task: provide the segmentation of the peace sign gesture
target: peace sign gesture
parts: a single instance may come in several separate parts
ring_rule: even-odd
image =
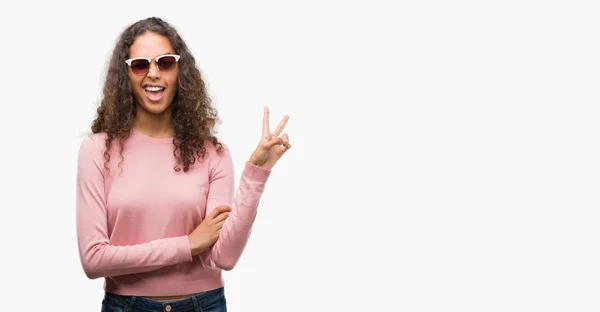
[[[251,156],[249,162],[257,166],[260,166],[266,169],[271,170],[284,153],[291,148],[287,134],[281,134],[290,116],[284,116],[282,120],[274,131],[270,133],[269,118],[269,110],[266,105],[264,109],[262,137],[257,147]]]

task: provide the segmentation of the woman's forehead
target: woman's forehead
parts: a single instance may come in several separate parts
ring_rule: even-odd
[[[175,52],[168,38],[164,36],[151,32],[147,32],[142,34],[136,38],[130,48],[130,58],[139,57],[145,57],[154,58],[161,55],[166,54],[175,53]]]

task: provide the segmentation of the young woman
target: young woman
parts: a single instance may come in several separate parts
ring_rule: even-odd
[[[79,252],[84,273],[91,279],[104,278],[105,295],[102,304],[102,311],[227,311],[221,270],[231,270],[240,257],[249,237],[259,201],[272,168],[290,147],[288,135],[281,133],[289,117],[284,117],[274,131],[269,130],[269,108],[264,108],[262,139],[245,164],[235,198],[232,157],[227,147],[214,136],[214,127],[218,119],[216,110],[212,107],[194,58],[183,40],[172,26],[158,18],[149,18],[137,22],[124,30],[113,51],[103,91],[103,98],[91,128],[93,133],[81,142],[78,161],[76,208]]]

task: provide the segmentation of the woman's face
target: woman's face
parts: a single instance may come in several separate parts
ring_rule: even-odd
[[[130,59],[141,57],[152,59],[148,70],[144,70],[144,61],[133,61],[132,66],[128,66],[128,72],[134,96],[138,106],[138,113],[140,113],[140,107],[143,111],[156,115],[170,112],[169,108],[177,90],[177,84],[179,68],[178,63],[172,64],[173,58],[164,58],[160,60],[162,71],[159,67],[155,59],[161,55],[170,54],[176,54],[168,38],[152,32],[145,32],[137,37],[130,48]]]

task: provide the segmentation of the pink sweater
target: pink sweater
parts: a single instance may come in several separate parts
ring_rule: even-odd
[[[113,145],[108,175],[104,168],[105,134],[94,134],[85,138],[80,146],[76,187],[76,217],[79,251],[83,270],[90,279],[105,277],[104,289],[115,294],[142,296],[163,296],[192,294],[224,286],[220,270],[231,270],[240,257],[247,242],[257,211],[257,205],[271,171],[246,163],[243,169],[237,195],[234,202],[234,179],[232,159],[227,146],[223,144],[225,152],[220,156],[211,143],[206,142],[207,156],[203,162],[196,162],[188,172],[174,172],[175,161],[172,140],[152,138],[134,129],[123,150],[123,162],[119,168],[120,157],[117,143]],[[220,205],[232,206],[232,212],[223,227],[219,238],[213,247],[198,256],[192,257],[189,242],[187,237],[213,209]]]

